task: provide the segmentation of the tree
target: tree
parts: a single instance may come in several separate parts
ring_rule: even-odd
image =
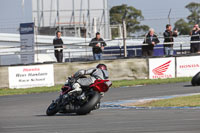
[[[190,3],[184,7],[187,8],[190,12],[191,13],[187,18],[188,22],[184,21],[186,20],[180,19],[179,20],[175,22],[175,29],[179,29],[178,30],[182,36],[183,35],[189,34],[194,24],[200,24],[200,3],[190,2],[192,3]]]
[[[191,29],[188,23],[183,19],[179,19],[179,20],[175,22],[175,28],[179,30],[178,31],[180,32],[180,35],[185,35],[189,34]]]
[[[194,25],[195,24],[200,24],[200,3],[196,3],[192,2],[190,3],[184,7],[187,8],[191,13],[187,18],[189,22],[189,23]]]
[[[147,25],[140,25],[140,21],[144,19],[143,15],[142,14],[141,10],[139,10],[131,6],[127,6],[126,4],[122,4],[122,5],[112,7],[110,10],[110,24],[113,25],[117,25],[122,24],[122,19],[125,13],[126,12],[127,12],[125,17],[127,33],[129,36],[137,32],[141,32],[142,31],[146,32],[149,28]],[[116,29],[112,31],[112,35],[113,37],[117,37],[118,35],[117,33],[118,29]]]

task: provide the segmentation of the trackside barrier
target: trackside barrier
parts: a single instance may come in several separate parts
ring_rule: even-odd
[[[54,86],[54,73],[53,64],[50,64],[46,65],[40,65],[22,66],[8,67],[9,79],[9,88],[28,88],[33,87],[50,86]]]
[[[172,57],[168,58],[150,58],[149,61],[149,78],[151,79],[166,78],[175,78],[175,57]]]
[[[94,67],[99,63],[103,63],[107,65],[109,70],[110,78],[112,80],[122,80],[126,79],[128,80],[141,79],[145,79],[149,78],[151,79],[166,78],[183,77],[187,77],[195,75],[200,69],[200,56],[188,56],[186,57],[177,57],[155,58],[135,58],[127,59],[107,60],[103,60],[99,62],[92,61],[88,62],[78,62],[66,63],[44,64],[27,65],[19,66],[11,66],[5,67],[7,66],[0,67],[0,88],[24,88],[40,86],[52,86],[55,84],[63,84],[67,77],[71,75],[80,69],[86,69]]]
[[[182,77],[191,77],[195,75],[196,73],[200,71],[200,56],[190,56],[188,57],[179,57],[161,58],[150,58],[149,61],[149,79],[167,78]]]
[[[132,59],[128,59],[108,60],[102,60],[99,62],[92,61],[88,62],[78,62],[66,63],[44,64],[26,65],[20,66],[16,66],[0,67],[0,88],[25,88],[43,86],[52,86],[55,84],[64,84],[68,76],[70,76],[80,69],[85,69],[92,68],[96,67],[97,64],[102,63],[106,64],[107,65],[111,81],[112,80],[120,80],[125,79],[129,80],[138,79],[144,79],[148,78],[148,70],[147,59],[141,58],[143,59],[139,59],[133,58]]]

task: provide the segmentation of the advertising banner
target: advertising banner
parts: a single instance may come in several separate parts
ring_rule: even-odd
[[[53,65],[35,65],[31,66],[22,66],[10,67],[8,68],[9,72],[9,88],[28,88],[33,87],[50,86],[54,86],[54,76]]]
[[[168,78],[175,78],[175,58],[173,57],[169,57],[171,58],[155,58],[149,59],[149,79],[157,79],[161,78],[159,79]]]
[[[34,63],[34,23],[21,23],[20,26],[20,34],[21,50],[21,63],[26,64]]]
[[[200,71],[200,56],[192,56],[188,57],[177,57],[176,60],[177,67],[176,68],[177,73],[177,77],[191,77],[195,75],[196,73]]]

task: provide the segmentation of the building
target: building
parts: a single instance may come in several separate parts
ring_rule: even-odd
[[[109,12],[108,5],[108,0],[32,0],[32,12],[33,20],[35,23],[38,29],[38,33],[44,35],[54,35],[56,30],[60,30],[63,34],[65,36],[86,37],[94,37],[95,33],[98,31],[100,32],[103,38],[110,38]]]
[[[0,23],[0,33],[19,33],[19,27],[20,23],[26,23],[35,22],[37,29],[38,27],[38,32],[35,34],[44,35],[55,35],[55,30],[60,30],[65,36],[90,38],[94,36],[96,31],[101,32],[103,38],[108,39],[110,38],[109,10],[108,7],[108,0],[13,0],[5,0],[1,2],[0,9],[1,22]],[[7,7],[10,7],[8,12]]]

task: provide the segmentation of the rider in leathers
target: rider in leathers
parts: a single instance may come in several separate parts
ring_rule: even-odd
[[[95,68],[91,68],[87,70],[80,70],[76,72],[73,76],[73,78],[77,78],[82,76],[85,75],[90,75],[90,77],[86,78],[80,78],[75,82],[77,83],[74,83],[72,87],[74,89],[68,93],[70,95],[74,93],[75,92],[80,94],[82,91],[81,87],[84,86],[89,86],[94,83],[95,80],[98,79],[108,79],[108,75],[107,66],[104,64],[100,64]]]

